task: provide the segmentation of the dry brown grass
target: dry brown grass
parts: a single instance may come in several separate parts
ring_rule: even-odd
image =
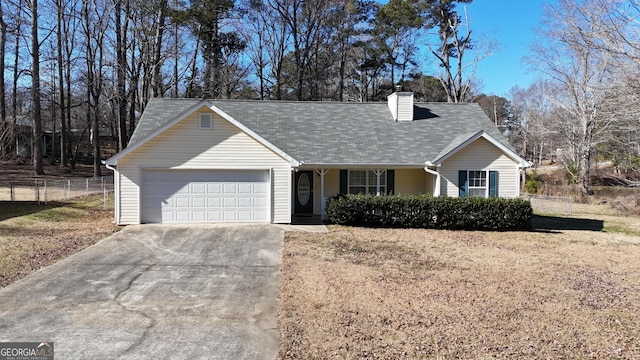
[[[628,234],[628,225],[638,226],[639,219],[623,219],[613,228],[609,220],[594,220],[580,214],[574,219],[567,219],[566,228],[588,224],[600,224],[603,230],[555,230],[539,232],[462,232],[412,229],[365,229],[331,226],[329,234],[286,233],[281,278],[281,309],[279,317],[281,336],[280,359],[368,358],[391,359],[414,358],[640,358],[640,238]],[[561,218],[555,224],[565,224]]]
[[[41,268],[49,265],[87,247],[108,236],[118,229],[113,223],[113,210],[102,210],[102,196],[97,196],[62,204],[38,205],[33,203],[7,202],[0,202],[0,288],[10,284]]]

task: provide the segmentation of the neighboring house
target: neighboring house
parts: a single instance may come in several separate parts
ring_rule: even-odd
[[[5,136],[9,135],[13,136],[13,145],[15,148],[15,154],[19,156],[26,157],[30,156],[32,131],[31,126],[31,119],[24,115],[19,115],[15,117],[8,117],[5,122],[5,126],[0,131],[6,131]]]
[[[436,196],[487,196],[519,197],[521,169],[530,165],[514,152],[504,137],[477,104],[413,103],[413,94],[408,92],[390,94],[388,103],[297,102],[177,99],[152,99],[147,106],[127,148],[106,161],[107,166],[115,171],[115,221],[119,224],[209,222],[256,222],[289,223],[298,215],[325,215],[325,198],[341,193],[432,194]]]

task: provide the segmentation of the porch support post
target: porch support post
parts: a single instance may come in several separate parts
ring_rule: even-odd
[[[386,170],[382,169],[375,169],[373,170],[372,170],[377,177],[377,185],[376,190],[377,196],[380,196],[381,194],[381,180],[380,182],[381,176]]]
[[[320,208],[321,220],[325,221],[326,217],[326,202],[324,190],[325,190],[324,180],[324,176],[328,173],[330,169],[315,169],[315,171],[319,174],[320,178],[320,192],[321,200],[320,198],[321,210]]]

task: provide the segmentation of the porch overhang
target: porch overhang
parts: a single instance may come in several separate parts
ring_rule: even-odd
[[[300,162],[296,168],[303,170],[322,169],[421,169],[424,167],[424,163],[400,163],[402,164],[394,163],[314,163]]]

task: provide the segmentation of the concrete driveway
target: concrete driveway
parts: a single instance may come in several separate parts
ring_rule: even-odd
[[[79,253],[0,290],[0,341],[54,341],[55,359],[276,359],[279,341],[277,325],[278,296],[283,230],[272,225],[254,225],[232,226],[213,225],[175,226],[144,225],[127,227],[120,232]]]

